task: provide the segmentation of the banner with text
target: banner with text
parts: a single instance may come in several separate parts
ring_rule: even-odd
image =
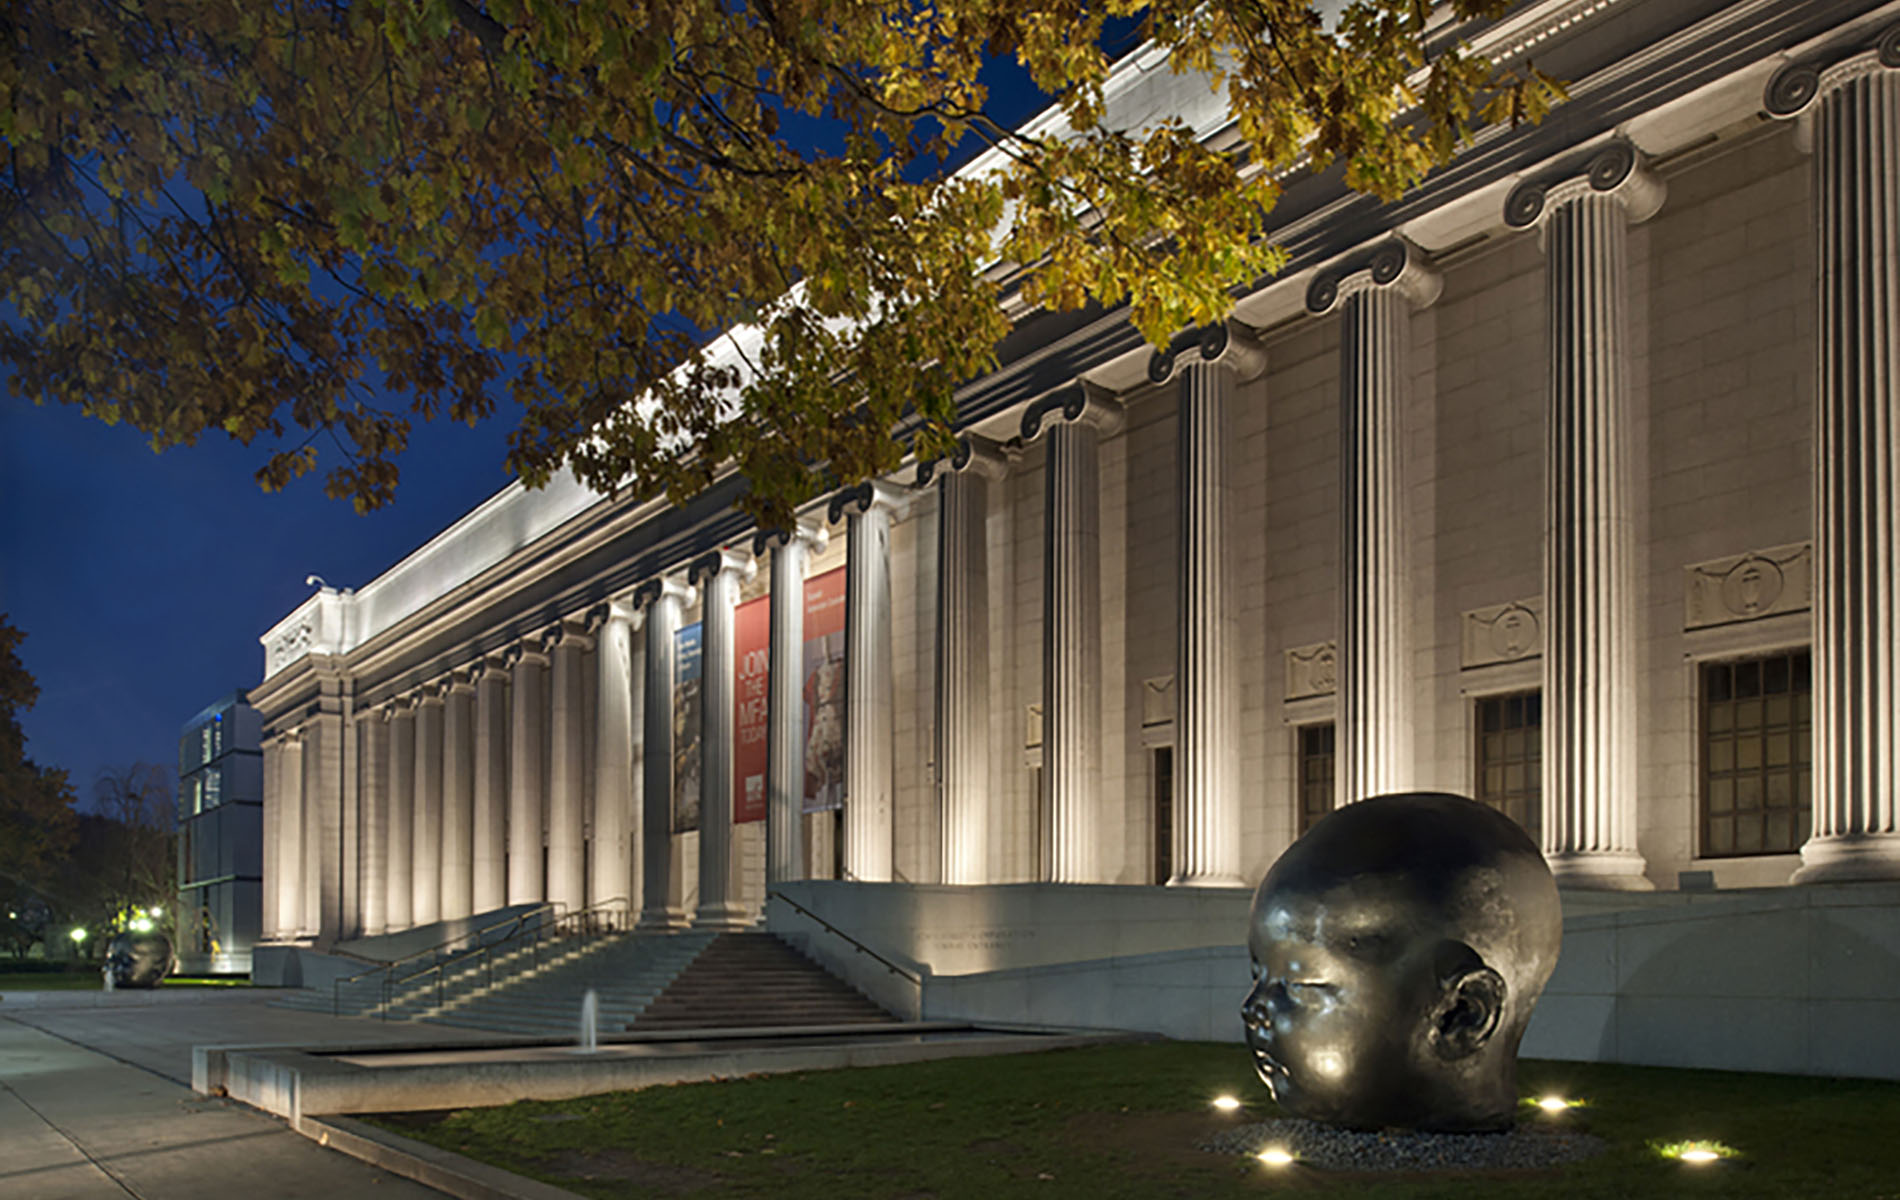
[[[842,808],[844,798],[846,652],[845,654],[846,568],[840,568],[806,580],[804,592],[803,727],[805,742],[804,812],[812,812]]]
[[[734,824],[763,821],[767,815],[767,773],[768,769],[770,596],[763,596],[739,605],[735,613],[735,696],[733,794]]]
[[[674,761],[673,831],[678,832],[698,830],[700,822],[701,711],[702,665],[701,644],[702,624],[696,622],[677,630],[673,709]]]

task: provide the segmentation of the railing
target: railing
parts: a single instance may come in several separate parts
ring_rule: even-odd
[[[554,902],[538,906],[488,926],[465,932],[441,943],[388,962],[380,963],[370,969],[333,981],[333,1015],[340,1015],[340,995],[344,987],[378,974],[385,975],[384,995],[388,993],[387,976],[426,957],[439,962],[460,952],[451,948],[473,941],[479,946],[498,930],[508,930],[493,939],[498,942],[511,939],[532,922],[539,923],[550,915],[558,916],[561,903]]]
[[[777,899],[824,928],[828,932],[850,944],[858,952],[869,956],[893,973],[921,986],[922,981],[918,975],[895,964],[782,892],[767,891],[768,900]]]
[[[450,959],[438,961],[397,979],[392,971],[384,980],[376,1015],[388,1021],[396,990],[415,984],[418,991],[431,985],[415,982],[433,974],[434,1006],[439,1010],[446,1002],[449,971],[453,969],[459,974],[483,974],[485,987],[493,987],[496,951],[514,952],[525,949],[532,951],[534,968],[542,966],[552,942],[570,938],[590,938],[625,930],[630,917],[627,897],[615,897],[515,932]]]

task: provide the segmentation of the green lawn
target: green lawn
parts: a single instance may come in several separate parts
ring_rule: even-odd
[[[1557,1119],[1607,1140],[1607,1153],[1587,1162],[1542,1172],[1389,1175],[1345,1174],[1301,1166],[1274,1170],[1246,1158],[1198,1152],[1195,1142],[1226,1123],[1277,1116],[1239,1046],[1149,1043],[890,1067],[750,1078],[441,1114],[387,1115],[371,1119],[388,1128],[590,1196],[703,1195],[824,1198],[865,1196],[926,1198],[1247,1196],[1280,1190],[1329,1191],[1367,1197],[1572,1197],[1629,1200],[1645,1197],[1900,1197],[1900,1084],[1547,1062],[1524,1062],[1519,1082],[1526,1097],[1556,1092],[1584,1102]],[[1735,1148],[1739,1158],[1697,1168],[1660,1156],[1655,1145],[1705,1139]],[[1224,1091],[1244,1097],[1250,1109],[1226,1118],[1207,1103]]]

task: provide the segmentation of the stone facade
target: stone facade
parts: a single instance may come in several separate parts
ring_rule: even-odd
[[[1893,513],[1900,452],[1894,250],[1900,39],[1891,5],[1789,2],[1767,19],[1743,4],[1533,3],[1490,33],[1496,52],[1537,44],[1539,66],[1572,80],[1573,101],[1541,127],[1491,132],[1408,199],[1383,208],[1295,177],[1283,203],[1289,269],[1241,299],[1228,329],[1190,332],[1157,356],[1122,318],[1022,317],[1026,345],[962,396],[962,423],[980,463],[937,464],[814,503],[791,554],[732,510],[730,480],[684,509],[591,496],[565,479],[538,493],[511,486],[357,593],[323,591],[265,635],[267,677],[250,695],[266,719],[266,936],[324,941],[395,930],[494,901],[604,905],[653,925],[751,920],[773,880],[847,878],[868,882],[1252,885],[1299,831],[1300,729],[1338,721],[1339,803],[1386,785],[1480,793],[1485,702],[1540,690],[1538,833],[1566,886],[1663,889],[1899,876],[1900,657]],[[654,620],[692,624],[711,588],[721,606],[773,595],[842,567],[850,580],[843,812],[796,812],[811,729],[783,710],[797,691],[773,687],[770,814],[702,847],[655,788],[732,776],[731,763],[682,760],[682,743],[733,736],[730,711],[683,727],[649,635]],[[1814,834],[1775,853],[1713,851],[1708,786],[1709,665],[1796,649],[1813,661],[1804,809]],[[1111,85],[1123,99],[1176,86],[1137,55]],[[706,889],[699,864],[726,863],[731,883]],[[702,817],[744,796],[741,778]]]

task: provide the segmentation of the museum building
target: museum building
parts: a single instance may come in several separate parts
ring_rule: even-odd
[[[941,976],[1241,941],[1249,889],[1309,823],[1342,802],[1407,788],[1458,791],[1504,810],[1540,840],[1574,915],[1733,889],[1811,890],[1900,875],[1900,4],[1830,0],[1534,0],[1462,35],[1504,69],[1530,62],[1567,82],[1571,98],[1537,126],[1487,128],[1451,163],[1394,204],[1347,192],[1336,171],[1290,175],[1272,221],[1288,267],[1240,298],[1229,321],[1152,351],[1121,312],[1052,313],[1016,306],[997,369],[959,392],[960,453],[813,501],[791,530],[758,531],[732,506],[733,478],[684,507],[590,493],[565,476],[534,492],[513,483],[371,582],[319,591],[264,635],[265,673],[249,698],[264,716],[264,931],[274,942],[318,948],[527,904],[599,909],[629,927],[731,929],[759,923],[770,887]],[[1109,123],[1174,112],[1215,143],[1234,136],[1220,96],[1141,50],[1120,61],[1109,84]]]

